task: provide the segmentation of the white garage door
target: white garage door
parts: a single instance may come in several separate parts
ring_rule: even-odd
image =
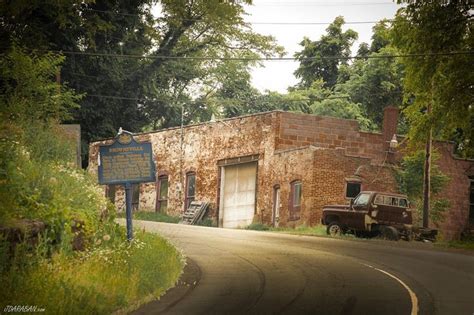
[[[221,190],[221,200],[223,220],[223,227],[230,228],[244,227],[252,223],[255,209],[256,177],[257,163],[247,163],[245,164],[241,164],[223,167],[222,176],[223,182],[223,186]]]

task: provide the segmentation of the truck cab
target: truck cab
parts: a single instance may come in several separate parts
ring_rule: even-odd
[[[401,237],[411,238],[412,222],[412,215],[407,196],[405,195],[384,192],[370,191],[361,191],[358,196],[350,201],[350,205],[328,205],[323,207],[322,224],[327,225],[327,233],[330,235],[339,235],[343,233],[350,232],[372,236],[380,235],[385,238],[393,240],[397,240]]]

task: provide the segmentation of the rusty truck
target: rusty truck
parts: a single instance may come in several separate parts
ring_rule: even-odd
[[[371,191],[361,191],[355,198],[350,200],[350,204],[346,205],[328,205],[323,207],[321,223],[327,226],[327,234],[334,236],[346,233],[353,233],[358,236],[365,236],[370,237],[379,236],[385,239],[392,240],[398,240],[402,238],[406,240],[411,240],[413,239],[434,241],[437,234],[437,230],[433,229],[417,227],[413,225],[412,212],[409,201],[406,195],[385,192]]]

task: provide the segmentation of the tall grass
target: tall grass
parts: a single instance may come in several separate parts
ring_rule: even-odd
[[[32,261],[26,266],[13,265],[8,273],[1,275],[2,290],[0,292],[0,300],[2,309],[7,305],[31,305],[46,309],[46,313],[59,314],[108,314],[120,309],[128,309],[136,307],[141,300],[159,296],[176,282],[182,270],[183,264],[183,258],[172,245],[165,240],[155,235],[138,232],[132,242],[115,242],[108,244],[113,240],[103,237],[101,244],[97,244],[95,249],[87,251],[71,256],[62,252],[56,253],[49,259],[41,258],[41,255],[31,256]],[[16,257],[27,255],[27,251],[19,252],[24,249],[18,248]]]

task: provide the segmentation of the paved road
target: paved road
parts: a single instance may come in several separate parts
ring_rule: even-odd
[[[409,244],[405,242],[363,241],[353,241],[316,237],[309,237],[263,232],[209,228],[139,221],[135,221],[135,226],[140,226],[169,238],[174,244],[183,250],[189,261],[179,285],[160,301],[152,302],[138,310],[136,314],[355,314],[474,314],[474,256],[470,255],[429,249],[425,244]]]

